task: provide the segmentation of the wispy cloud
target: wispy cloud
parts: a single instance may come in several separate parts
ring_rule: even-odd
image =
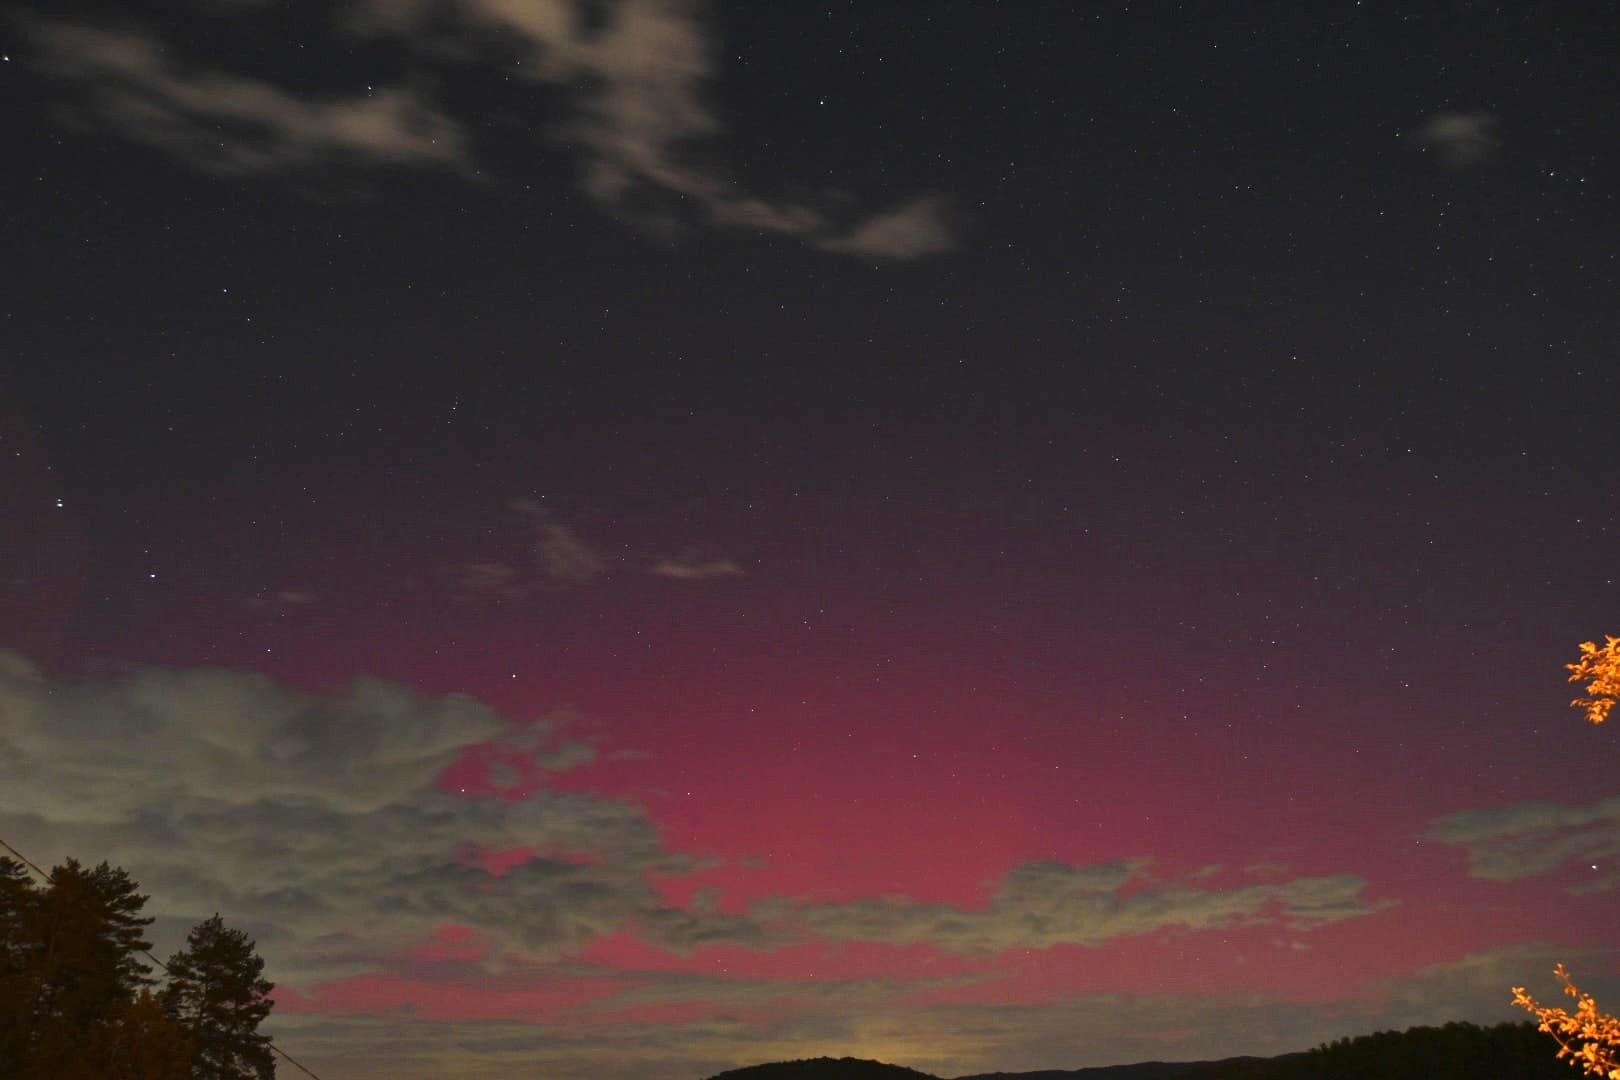
[[[1434,151],[1447,166],[1459,168],[1488,163],[1495,158],[1499,144],[1495,135],[1496,119],[1492,114],[1479,111],[1468,112],[1442,111],[1429,115],[1413,133],[1413,137],[1421,148]]]
[[[473,747],[499,741],[503,759],[530,747],[534,769],[557,773],[589,762],[594,752],[566,739],[551,746],[554,728],[543,723],[517,729],[470,697],[423,697],[396,683],[363,679],[334,694],[305,694],[262,676],[221,669],[147,669],[104,681],[52,683],[18,655],[0,652],[0,834],[38,859],[106,858],[129,867],[152,897],[150,913],[181,924],[223,909],[253,931],[282,979],[293,982],[374,968],[447,922],[475,928],[505,951],[543,960],[632,926],[644,940],[678,951],[705,942],[760,943],[764,933],[748,918],[670,906],[661,901],[651,879],[701,864],[664,848],[644,810],[624,801],[539,788],[522,800],[462,797],[437,787],[438,774]],[[518,849],[537,853],[497,877],[468,861],[471,853]]]
[[[532,550],[534,565],[543,584],[563,588],[587,585],[604,575],[608,569],[607,560],[587,543],[571,528],[557,521],[552,513],[538,500],[524,497],[510,500],[508,506],[527,520],[534,536]]]
[[[193,61],[127,13],[117,29],[56,18],[26,21],[43,70],[76,90],[91,118],[128,138],[165,149],[199,168],[235,174],[360,163],[447,167],[475,176],[474,118],[458,118],[421,88],[447,75],[478,80],[494,69],[507,79],[565,92],[566,117],[532,133],[537,140],[569,146],[580,156],[580,186],[599,204],[618,215],[670,231],[699,226],[791,236],[825,250],[886,259],[914,259],[949,250],[956,244],[939,195],[922,196],[870,217],[841,210],[846,201],[827,193],[788,200],[750,189],[719,164],[729,131],[713,101],[722,73],[716,62],[714,12],[700,0],[625,0],[612,4],[574,0],[339,0],[327,24],[311,23],[318,47],[343,48],[363,38],[369,47],[390,49],[405,75],[397,85],[372,87],[360,94],[322,96]],[[229,27],[265,17],[266,5],[229,0],[199,0],[199,7]]]
[[[676,557],[659,559],[648,568],[647,572],[653,575],[681,581],[698,581],[730,577],[741,576],[744,572],[740,565],[733,560],[724,558],[706,559],[694,551],[689,550]]]
[[[539,499],[519,497],[508,500],[507,507],[525,520],[529,539],[528,561],[521,566],[502,561],[477,561],[465,563],[456,568],[456,589],[461,598],[487,597],[503,601],[519,602],[546,591],[568,590],[592,584],[607,574],[610,568],[608,559],[583,539],[576,530],[563,523]]]
[[[945,200],[936,195],[918,197],[892,210],[876,214],[854,225],[845,232],[815,241],[815,246],[828,251],[887,259],[905,260],[947,252],[955,246],[955,238],[945,219]]]
[[[290,609],[309,606],[316,603],[318,598],[314,592],[302,588],[271,590],[243,598],[242,605],[250,610],[276,612],[285,612]]]
[[[166,149],[199,168],[223,172],[256,172],[343,161],[349,162],[467,167],[469,156],[461,126],[417,93],[403,87],[383,88],[352,97],[307,97],[262,80],[180,64],[160,39],[138,30],[113,30],[50,20],[29,20],[23,24],[38,49],[45,71],[82,89],[88,111],[130,139]]]
[[[1489,880],[1514,880],[1551,873],[1572,864],[1591,871],[1586,880],[1574,886],[1574,891],[1589,892],[1620,888],[1620,795],[1581,808],[1530,802],[1489,809],[1462,811],[1436,819],[1423,834],[1426,838],[1462,847],[1467,852],[1471,876]]]
[[[1395,903],[1391,900],[1369,901],[1362,895],[1367,883],[1356,876],[1313,877],[1220,890],[1193,886],[1192,879],[1154,883],[1147,874],[1151,859],[1140,858],[1086,865],[1045,861],[1022,864],[1006,874],[986,908],[971,909],[892,898],[798,907],[790,916],[817,936],[903,945],[924,942],[956,953],[989,954],[1016,948],[1044,948],[1060,945],[1096,946],[1109,941],[1171,929],[1195,931],[1272,922],[1301,930],[1375,913]]]

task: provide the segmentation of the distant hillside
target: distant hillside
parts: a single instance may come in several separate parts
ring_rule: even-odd
[[[1195,1074],[1202,1078],[1205,1071],[1222,1066],[1237,1066],[1263,1062],[1268,1063],[1304,1055],[1295,1054],[1275,1059],[1244,1057],[1207,1061],[1179,1062],[1151,1062],[1071,1070],[1055,1070],[1013,1073],[1000,1072],[979,1074],[958,1078],[958,1080],[1169,1080]]]
[[[1233,1080],[1572,1080],[1579,1075],[1570,1065],[1555,1058],[1557,1043],[1529,1023],[1497,1025],[1486,1029],[1470,1023],[1451,1023],[1441,1027],[1421,1027],[1344,1039],[1309,1051],[1268,1058],[1247,1057],[1195,1062],[1152,1062],[1064,1071],[974,1074],[957,1080]],[[935,1080],[939,1078],[909,1068],[853,1058],[820,1058],[755,1066],[724,1072],[709,1080]]]
[[[873,1061],[846,1057],[838,1059],[820,1058],[758,1065],[722,1072],[709,1080],[940,1080],[930,1074],[899,1066]]]
[[[1235,1058],[1212,1062],[1148,1063],[1067,1071],[980,1074],[958,1080],[1163,1080],[1180,1077],[1189,1080],[1573,1080],[1580,1075],[1555,1057],[1557,1044],[1529,1023],[1505,1023],[1487,1029],[1468,1023],[1451,1023],[1441,1027],[1423,1027],[1343,1039],[1310,1051],[1269,1058]]]
[[[1504,1023],[1486,1029],[1470,1023],[1453,1022],[1440,1027],[1419,1027],[1400,1032],[1390,1031],[1340,1040],[1304,1054],[1239,1063],[1222,1063],[1192,1074],[1199,1080],[1445,1080],[1577,1080],[1581,1074],[1567,1062],[1556,1060],[1557,1044],[1550,1036],[1537,1031],[1533,1023]]]

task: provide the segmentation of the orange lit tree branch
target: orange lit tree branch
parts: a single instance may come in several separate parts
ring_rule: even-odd
[[[1600,1012],[1593,997],[1577,989],[1562,962],[1553,969],[1566,995],[1576,1000],[1576,1011],[1539,1005],[1522,987],[1513,987],[1514,1003],[1536,1016],[1540,1031],[1550,1034],[1561,1046],[1557,1056],[1581,1067],[1584,1073],[1612,1080],[1620,1080],[1620,1018]],[[1580,644],[1581,659],[1566,666],[1572,682],[1587,681],[1586,696],[1573,700],[1570,706],[1583,710],[1591,724],[1603,724],[1620,698],[1620,637],[1607,636],[1603,648],[1590,641]]]
[[[1580,645],[1581,659],[1565,666],[1571,672],[1569,682],[1588,681],[1585,697],[1576,698],[1571,703],[1572,707],[1583,710],[1587,719],[1594,724],[1601,724],[1606,720],[1620,698],[1620,637],[1607,636],[1605,645],[1601,647],[1591,640]]]
[[[1577,1001],[1574,1014],[1561,1007],[1542,1007],[1521,987],[1513,987],[1514,1003],[1533,1013],[1539,1021],[1539,1030],[1552,1035],[1560,1046],[1557,1057],[1579,1065],[1584,1073],[1612,1080],[1620,1080],[1620,1019],[1600,1012],[1593,997],[1580,991],[1573,983],[1566,968],[1560,962],[1555,969],[1555,974],[1563,984],[1564,993]]]

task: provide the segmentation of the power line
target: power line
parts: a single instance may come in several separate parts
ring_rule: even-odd
[[[18,850],[3,839],[0,839],[0,846],[13,855],[26,866],[50,884],[56,884],[53,875],[43,869]],[[266,1036],[266,1047],[313,1080],[322,1080],[317,1074],[274,1044],[273,1040]],[[143,949],[139,952],[172,977],[173,972],[166,963],[155,956],[147,950]]]

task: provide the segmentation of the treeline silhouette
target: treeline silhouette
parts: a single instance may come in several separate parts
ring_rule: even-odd
[[[276,1074],[269,1037],[256,1030],[271,1010],[271,983],[262,978],[263,964],[245,933],[225,927],[218,914],[198,925],[163,968],[167,977],[160,983],[152,977],[145,928],[154,920],[141,914],[147,900],[125,870],[102,863],[91,869],[70,858],[37,885],[23,863],[0,855],[0,1076],[8,1080],[268,1080]]]
[[[1531,1023],[1504,1023],[1485,1028],[1467,1022],[1452,1022],[1439,1027],[1415,1027],[1401,1032],[1389,1031],[1337,1040],[1306,1053],[1279,1058],[1220,1063],[1192,1074],[1199,1080],[1360,1080],[1366,1078],[1397,1080],[1574,1080],[1580,1075],[1567,1063],[1556,1059],[1557,1043]]]
[[[1580,1075],[1555,1057],[1558,1045],[1532,1023],[1505,1023],[1490,1027],[1455,1021],[1440,1027],[1418,1027],[1337,1040],[1312,1050],[1267,1058],[1250,1057],[1200,1062],[1151,1062],[1079,1070],[979,1074],[959,1080],[1214,1080],[1575,1080]],[[823,1058],[757,1065],[721,1073],[709,1080],[939,1080],[930,1074],[873,1061]]]
[[[827,1077],[842,1080],[938,1080],[929,1074],[908,1068],[864,1059],[823,1057],[751,1066],[727,1071],[716,1075],[710,1080],[822,1080]]]

